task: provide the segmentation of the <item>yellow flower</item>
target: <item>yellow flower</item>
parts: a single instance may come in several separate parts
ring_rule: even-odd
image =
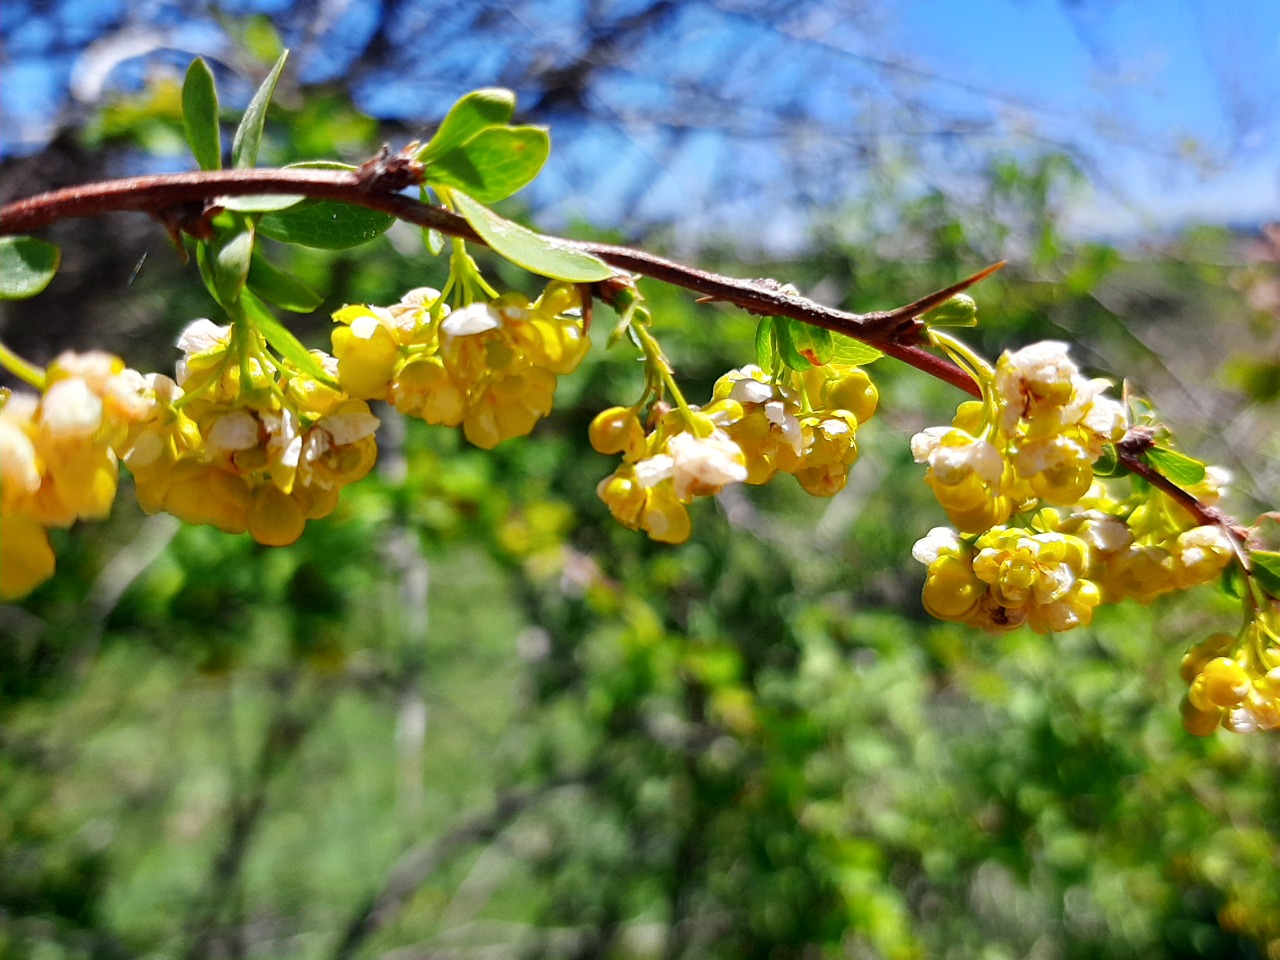
[[[8,602],[25,596],[53,575],[55,568],[55,557],[44,526],[32,517],[0,513],[0,601]]]

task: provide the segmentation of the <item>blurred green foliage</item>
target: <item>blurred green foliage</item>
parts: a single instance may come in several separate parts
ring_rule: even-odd
[[[637,395],[642,372],[624,347],[606,352],[600,341],[534,435],[483,454],[451,431],[402,421],[384,408],[380,467],[296,545],[282,550],[140,514],[124,493],[111,520],[59,537],[59,574],[22,605],[0,610],[0,958],[525,956],[529,957],[1280,958],[1280,751],[1273,737],[1191,739],[1178,724],[1181,652],[1233,614],[1207,589],[1174,603],[1109,610],[1092,628],[1060,637],[976,635],[924,615],[910,544],[941,518],[906,448],[912,431],[949,415],[953,392],[883,360],[872,368],[883,397],[847,490],[829,502],[810,499],[788,480],[727,494],[696,512],[694,539],[672,549],[612,524],[593,487],[612,467],[584,442],[594,412]],[[1211,434],[1226,408],[1255,431],[1218,431],[1205,455],[1230,461],[1244,451],[1243,499],[1267,486],[1277,362],[1255,346],[1275,320],[1246,307],[1233,287],[1271,268],[1244,265],[1230,236],[1192,233],[1171,254],[1131,256],[1103,244],[1073,245],[1059,233],[1054,211],[1079,174],[1050,156],[994,163],[982,220],[961,219],[946,195],[885,184],[822,229],[802,262],[741,264],[727,245],[704,262],[742,276],[773,275],[860,310],[895,305],[983,265],[993,250],[1013,250],[1016,264],[976,290],[987,352],[1052,335],[1077,339],[1101,373],[1131,374],[1167,399],[1192,437]],[[305,339],[325,340],[328,311],[345,302],[393,303],[408,288],[444,280],[414,231],[398,229],[364,247],[341,251],[273,247],[272,257],[326,296],[324,308],[292,325]],[[705,398],[717,375],[753,357],[751,318],[692,304],[688,295],[645,282],[656,326],[692,399]],[[271,163],[372,152],[375,126],[336,95],[273,109],[263,156]],[[182,136],[176,89],[162,86],[111,107],[84,133],[90,147],[118,137],[154,152]],[[147,360],[198,310],[195,280],[161,264],[130,294],[150,320]],[[533,278],[486,259],[500,285],[529,289]],[[1206,370],[1247,391],[1243,400],[1224,400]]]

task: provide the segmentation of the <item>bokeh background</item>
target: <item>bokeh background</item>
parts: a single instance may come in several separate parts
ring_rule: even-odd
[[[1179,726],[1177,661],[1190,644],[1239,615],[1208,587],[1176,600],[1104,611],[1092,628],[1057,637],[979,635],[925,616],[909,546],[942,518],[906,448],[913,431],[949,418],[958,395],[884,359],[871,368],[883,395],[847,489],[829,502],[810,499],[786,478],[702,505],[690,543],[671,549],[615,526],[593,490],[613,466],[584,443],[589,418],[640,389],[634,357],[599,343],[534,435],[483,454],[451,432],[383,415],[378,469],[286,550],[140,513],[125,489],[110,520],[58,534],[59,575],[20,605],[0,606],[0,958],[964,958],[1280,958],[1280,744],[1274,736],[1190,738]],[[1280,214],[1280,6],[1253,2],[1077,0],[876,3],[871,0],[563,0],[492,2],[6,0],[0,11],[0,201],[110,175],[188,169],[178,95],[189,58],[203,54],[217,73],[229,129],[283,44],[294,51],[270,118],[262,162],[364,157],[429,133],[456,97],[483,84],[515,88],[522,120],[550,125],[555,148],[544,175],[502,210],[544,229],[631,243],[737,275],[777,277],[829,303],[862,310],[897,305],[1003,257],[1011,265],[975,291],[983,323],[971,340],[988,353],[1049,337],[1070,340],[1082,363],[1151,397],[1189,451],[1234,470],[1233,512],[1246,520],[1277,504],[1280,240],[1264,228]],[[0,338],[40,363],[66,348],[107,347],[141,369],[171,370],[177,331],[217,309],[153,223],[135,215],[58,224],[64,268],[38,299],[0,305]],[[292,323],[302,337],[326,345],[330,311],[346,302],[386,303],[445,276],[414,230],[398,229],[354,251],[272,250],[327,297],[324,308]],[[752,355],[752,319],[648,283],[658,332],[693,400]],[[518,269],[484,260],[500,287],[537,289]]]

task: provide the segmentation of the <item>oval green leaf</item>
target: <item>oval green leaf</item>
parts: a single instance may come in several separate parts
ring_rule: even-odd
[[[310,313],[323,302],[323,298],[300,279],[279,269],[255,251],[250,263],[246,286],[262,299],[283,309],[301,313]]]
[[[766,372],[772,371],[775,359],[774,336],[774,323],[773,318],[767,316],[761,318],[757,324],[754,343],[757,365]]]
[[[303,195],[273,194],[230,196],[218,198],[217,204],[225,209],[245,213],[257,213],[274,212],[294,206],[308,199]]]
[[[926,314],[928,324],[932,326],[972,327],[977,325],[978,321],[976,303],[972,297],[966,293],[960,293],[953,296],[931,311]]]
[[[29,236],[0,237],[0,299],[18,300],[32,297],[44,290],[55,274],[60,263],[60,249],[54,244]]]
[[[829,362],[848,365],[866,365],[882,357],[883,353],[874,347],[842,334],[833,334],[833,351]]]
[[[417,160],[426,163],[432,161],[461,145],[481,131],[492,126],[502,126],[508,123],[514,112],[516,98],[512,91],[500,88],[485,88],[465,95],[453,105],[431,139],[418,153]]]
[[[394,221],[392,216],[365,208],[331,201],[320,201],[313,204],[303,204],[285,210],[264,215],[258,223],[258,233],[277,241],[324,249],[346,249],[371,241],[387,231]]]
[[[608,279],[615,272],[604,261],[560,239],[546,237],[499,216],[467,195],[459,193],[453,196],[459,212],[493,250],[510,261],[538,275],[568,282],[592,282]]]
[[[210,274],[215,290],[216,299],[223,305],[235,302],[241,295],[248,275],[254,239],[252,226],[246,224],[241,228],[220,236],[209,242],[209,260]]]
[[[218,116],[218,101],[214,77],[209,67],[202,58],[196,58],[190,65],[186,74],[182,91],[182,112],[185,137],[199,165],[202,170],[216,170],[221,168],[221,146]]]
[[[267,110],[289,53],[287,49],[282,51],[271,71],[256,91],[235,133],[232,149],[232,165],[236,168],[249,168],[254,166],[257,161]]]
[[[1200,482],[1204,477],[1206,468],[1204,463],[1166,447],[1156,445],[1146,452],[1147,461],[1162,475],[1180,487],[1188,487]]]
[[[1251,567],[1251,573],[1263,589],[1272,597],[1280,598],[1280,553],[1269,551],[1255,551],[1250,551]]]
[[[1119,465],[1117,449],[1113,443],[1105,443],[1102,448],[1100,455],[1093,465],[1093,474],[1100,477],[1111,477],[1116,476],[1123,472]]]
[[[524,126],[520,127],[491,127],[481,131],[459,146],[438,157],[426,169],[426,182],[458,189],[482,203],[492,203],[510,196],[533,180],[541,170],[549,155],[550,139],[544,128]]]
[[[800,371],[808,369],[815,364],[801,350],[796,338],[798,333],[803,335],[804,325],[785,317],[774,317],[775,340],[779,356],[784,364],[792,369]]]

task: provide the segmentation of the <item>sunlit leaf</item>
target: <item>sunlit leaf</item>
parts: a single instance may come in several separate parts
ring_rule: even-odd
[[[454,199],[460,213],[494,251],[517,265],[542,276],[572,282],[592,282],[609,278],[615,272],[600,259],[561,240],[546,237],[503,218],[465,194],[455,194]]]
[[[483,130],[428,165],[426,176],[428,182],[458,189],[482,203],[492,203],[512,195],[535,178],[545,163],[550,151],[550,139],[545,129],[539,127],[524,126],[520,127],[492,127]]]
[[[1147,461],[1162,475],[1180,487],[1189,487],[1201,481],[1205,477],[1205,463],[1163,446],[1155,446],[1146,452]]]
[[[447,153],[488,127],[506,125],[513,114],[516,100],[514,93],[508,90],[499,88],[485,88],[465,95],[453,105],[429,142],[418,152],[417,159],[426,164]]]
[[[25,299],[36,295],[46,288],[58,269],[61,253],[57,246],[46,241],[27,236],[0,237],[0,299]]]
[[[832,354],[829,362],[850,365],[866,365],[882,357],[883,353],[875,348],[852,338],[841,334],[833,334],[834,345]]]
[[[1272,597],[1280,598],[1280,553],[1271,551],[1250,551],[1252,573],[1259,584]]]
[[[976,325],[978,321],[976,304],[972,297],[964,292],[951,297],[926,315],[928,324],[932,326],[971,327]]]
[[[183,125],[187,142],[202,170],[218,170],[221,166],[221,146],[218,116],[218,101],[214,77],[209,67],[202,58],[196,58],[188,68],[182,90],[182,105]]]
[[[1113,443],[1105,443],[1102,448],[1100,455],[1093,465],[1093,473],[1100,477],[1113,477],[1124,471],[1119,466],[1117,450]]]
[[[767,372],[772,370],[775,358],[773,318],[765,316],[761,318],[757,324],[755,334],[755,345],[756,363],[763,370]]]
[[[232,149],[232,165],[236,168],[246,168],[253,167],[257,161],[267,109],[290,51],[286,50],[282,51],[270,73],[264,80],[255,93],[235,133]]]
[[[790,318],[775,317],[773,325],[778,352],[784,363],[796,370],[803,370],[813,366],[821,366],[831,361],[835,352],[835,339],[831,332]]]

